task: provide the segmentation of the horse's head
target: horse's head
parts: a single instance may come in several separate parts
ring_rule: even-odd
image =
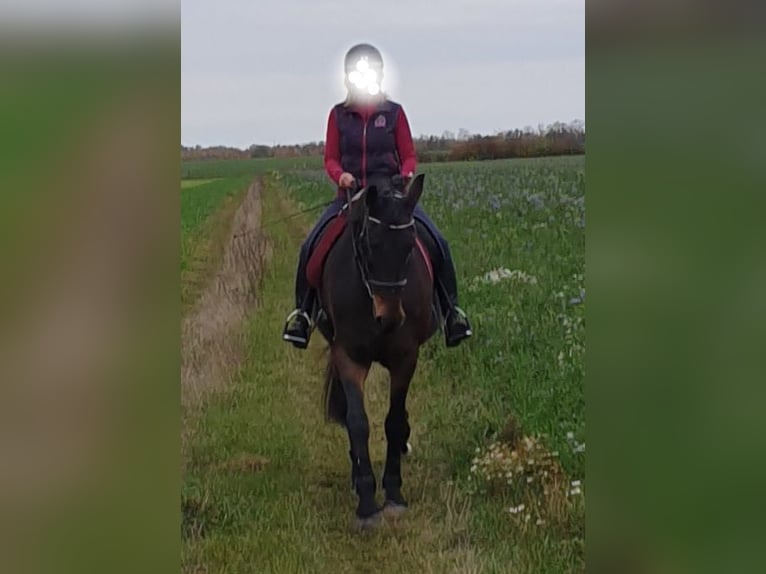
[[[374,302],[375,319],[386,328],[393,328],[404,322],[405,316],[401,300],[401,293],[407,282],[408,265],[416,242],[416,231],[413,213],[423,191],[424,175],[420,174],[414,179],[405,193],[399,192],[390,180],[375,181],[356,195],[350,207],[349,220],[352,226],[356,251],[363,277]]]

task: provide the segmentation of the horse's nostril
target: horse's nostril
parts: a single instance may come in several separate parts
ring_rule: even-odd
[[[376,321],[379,325],[383,323],[383,316],[381,315],[376,315],[375,318]]]

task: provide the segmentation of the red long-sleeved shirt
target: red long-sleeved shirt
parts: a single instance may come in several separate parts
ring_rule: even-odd
[[[397,116],[395,135],[398,154],[401,162],[400,171],[402,176],[415,172],[417,164],[416,154],[409,123],[404,110],[400,107]],[[328,121],[325,144],[324,163],[326,171],[331,179],[337,184],[344,170],[341,164],[340,142],[340,135],[336,123],[334,110],[331,110]],[[359,108],[365,122],[369,119],[369,115],[374,112],[375,108]]]

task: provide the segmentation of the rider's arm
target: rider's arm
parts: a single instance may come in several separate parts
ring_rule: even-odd
[[[337,184],[343,171],[340,160],[339,134],[335,119],[335,110],[333,109],[330,113],[328,120],[326,137],[325,141],[324,162],[326,171],[330,178]]]
[[[400,108],[397,120],[395,132],[397,147],[401,163],[401,175],[408,177],[415,172],[417,165],[417,161],[415,147],[413,142],[409,123],[403,108]]]

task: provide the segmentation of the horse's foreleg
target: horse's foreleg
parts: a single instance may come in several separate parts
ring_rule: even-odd
[[[398,365],[389,369],[391,377],[390,402],[389,412],[385,421],[385,429],[388,443],[385,469],[382,483],[385,490],[386,508],[389,512],[397,513],[402,511],[406,508],[407,504],[401,493],[402,480],[401,475],[401,455],[407,452],[407,444],[410,434],[410,429],[406,407],[406,399],[411,379],[414,373],[417,361],[417,355]]]
[[[350,453],[352,461],[352,478],[359,501],[356,513],[362,527],[367,526],[370,519],[376,516],[379,510],[375,501],[376,483],[368,451],[369,431],[369,425],[364,403],[364,396],[363,385],[369,370],[369,365],[361,365],[351,360],[343,349],[335,347],[333,351],[333,356],[347,401],[346,426],[348,432],[350,444]]]

